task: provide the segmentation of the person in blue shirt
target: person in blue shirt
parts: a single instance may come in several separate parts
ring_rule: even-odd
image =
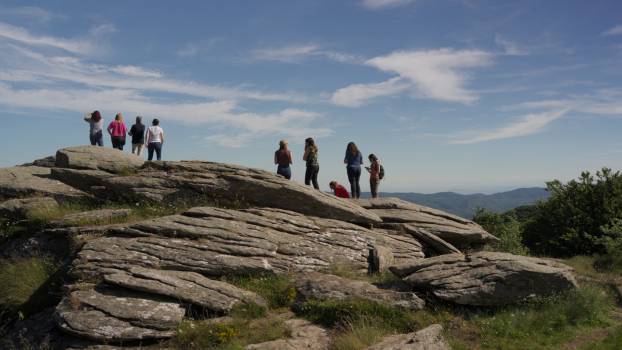
[[[362,155],[357,147],[354,142],[349,142],[346,151],[344,161],[346,165],[347,173],[351,188],[351,194],[352,198],[360,198],[360,184],[359,184],[361,173],[361,167],[363,163]]]

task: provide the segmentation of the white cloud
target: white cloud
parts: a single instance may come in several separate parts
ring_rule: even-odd
[[[464,50],[438,49],[436,50],[404,51],[397,51],[385,56],[377,57],[369,60],[365,63],[384,71],[397,73],[401,77],[410,81],[418,92],[424,97],[443,101],[456,102],[468,104],[473,102],[479,98],[473,92],[466,90],[464,86],[467,80],[467,76],[463,71],[464,69],[488,65],[492,63],[492,55],[486,52],[478,50]]]
[[[506,126],[496,129],[478,132],[474,135],[470,136],[463,136],[454,138],[450,143],[457,144],[470,144],[496,140],[512,138],[531,135],[539,132],[552,122],[564,116],[568,112],[568,108],[562,110],[548,111],[548,112],[528,114],[518,117],[516,121]]]
[[[362,5],[367,8],[373,10],[382,8],[393,7],[397,7],[406,5],[410,4],[414,2],[414,0],[362,0]]]
[[[569,98],[529,101],[505,107],[500,110],[507,110],[505,111],[518,110],[545,109],[560,108],[571,110],[577,113],[600,116],[622,116],[622,90],[618,89],[601,89],[592,94],[581,96],[570,96]]]
[[[530,54],[527,49],[518,45],[516,43],[506,39],[500,35],[498,33],[495,37],[495,43],[503,49],[505,55],[516,56],[522,56]]]
[[[131,65],[126,66],[118,66],[111,68],[111,71],[128,76],[132,77],[153,78],[158,78],[162,77],[162,73],[155,71],[149,70],[139,67]]]
[[[301,44],[281,47],[277,47],[256,49],[251,52],[252,58],[259,60],[275,61],[289,63],[298,63],[310,57],[324,57],[342,63],[361,63],[365,60],[358,56],[346,53],[325,49],[316,44]]]
[[[52,47],[79,54],[85,54],[93,51],[93,45],[86,40],[82,39],[69,39],[46,36],[41,36],[33,35],[23,28],[10,25],[6,23],[0,22],[0,37],[1,37],[25,44],[36,46],[43,46]]]
[[[39,7],[33,6],[24,6],[20,7],[0,7],[0,15],[5,15],[13,17],[18,17],[30,19],[38,22],[45,23],[55,19],[61,19],[65,18],[65,16],[48,11]]]
[[[613,27],[604,32],[603,31],[603,35],[622,35],[622,24],[621,24]]]
[[[406,82],[400,77],[395,77],[381,83],[365,84],[353,84],[338,90],[331,96],[331,102],[336,105],[348,107],[358,107],[364,105],[371,99],[377,97],[394,95],[409,89],[411,85]]]
[[[89,30],[89,34],[96,37],[105,35],[117,32],[117,29],[115,25],[110,23],[103,23],[105,24],[100,24],[93,27]]]

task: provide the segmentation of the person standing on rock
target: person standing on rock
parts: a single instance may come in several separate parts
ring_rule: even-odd
[[[329,183],[329,187],[333,190],[335,196],[342,198],[350,198],[350,196],[346,188],[340,184],[336,181],[332,181]]]
[[[153,154],[155,150],[158,162],[161,159],[161,155],[162,147],[164,140],[164,136],[163,129],[159,125],[159,119],[153,119],[152,126],[148,128],[147,133],[146,139],[148,152],[148,159],[150,162],[153,158]]]
[[[312,137],[310,137],[305,140],[305,152],[302,159],[306,162],[305,185],[310,185],[312,181],[314,188],[320,190],[317,178],[319,173],[318,153],[318,149]]]
[[[122,151],[125,144],[127,129],[124,123],[122,113],[117,113],[114,120],[108,126],[107,130],[111,137],[112,147],[118,149]]]
[[[345,155],[344,162],[347,166],[346,168],[349,182],[350,182],[352,198],[360,198],[360,185],[361,167],[363,163],[362,155],[357,147],[354,142],[349,142],[346,151]]]
[[[104,122],[99,111],[96,110],[85,117],[84,120],[89,123],[90,127],[90,132],[89,136],[91,145],[95,146],[95,145],[103,147],[103,128]]]
[[[380,181],[380,171],[381,167],[378,158],[374,154],[370,154],[368,158],[371,164],[370,167],[366,167],[366,169],[370,174],[370,187],[372,198],[378,198],[378,189]]]
[[[278,165],[277,170],[277,174],[281,175],[287,179],[291,179],[291,170],[290,166],[293,162],[292,160],[292,156],[291,152],[287,149],[288,143],[286,140],[281,140],[279,143],[279,149],[275,152],[274,159],[274,163]]]
[[[136,123],[129,129],[128,135],[132,136],[132,154],[136,154],[140,157],[143,146],[145,142],[145,126],[142,122],[142,117],[137,115],[136,119]]]

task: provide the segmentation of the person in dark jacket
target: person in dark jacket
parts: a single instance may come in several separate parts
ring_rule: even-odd
[[[287,149],[288,143],[286,140],[281,140],[279,143],[279,149],[275,152],[274,159],[274,163],[278,165],[277,170],[277,174],[281,175],[287,179],[291,179],[291,170],[290,166],[293,162],[292,161],[292,156],[291,152]]]
[[[313,139],[309,137],[305,141],[305,152],[302,159],[306,162],[305,185],[310,185],[312,181],[314,188],[319,190],[318,177],[319,170],[318,153],[318,149]]]
[[[145,137],[144,139],[145,131],[145,126],[142,122],[142,117],[137,115],[136,119],[136,123],[133,125],[128,133],[128,135],[132,136],[132,153],[140,156],[145,142]]]
[[[347,166],[346,166],[348,178],[351,188],[351,192],[352,198],[360,198],[360,185],[361,167],[363,163],[362,157],[361,153],[357,147],[354,142],[348,143],[345,155],[344,162]]]

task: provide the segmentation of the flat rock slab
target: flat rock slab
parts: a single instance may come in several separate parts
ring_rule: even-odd
[[[179,303],[160,300],[138,294],[118,290],[102,292],[91,289],[84,291],[75,291],[61,301],[56,310],[56,319],[59,326],[62,330],[73,335],[99,341],[116,342],[163,338],[171,337],[182,320],[186,310]]]
[[[499,242],[498,238],[488,233],[480,226],[474,222],[446,212],[409,202],[396,198],[378,198],[374,199],[363,199],[355,200],[356,203],[369,210],[380,217],[385,225],[389,227],[398,228],[407,223],[411,226],[423,229],[437,236],[458,248],[468,248],[472,246],[480,246],[486,244]]]
[[[112,173],[132,172],[144,164],[144,159],[133,154],[129,154],[116,149],[93,146],[77,146],[58,150],[55,157],[55,167],[64,168],[102,170]]]
[[[367,348],[367,350],[448,350],[452,349],[444,339],[442,335],[443,328],[440,324],[435,324],[413,333],[389,336],[379,343]]]
[[[54,198],[48,197],[33,197],[35,198],[12,199],[0,203],[0,216],[18,219],[28,219],[33,217],[38,212],[43,211],[52,210],[58,207],[58,203]]]
[[[73,200],[90,197],[87,193],[72,187],[50,177],[52,169],[48,168],[35,166],[15,166],[17,167],[0,168],[0,200],[6,200],[16,198],[39,197],[51,197],[59,201]]]
[[[304,300],[312,299],[319,300],[326,300],[330,299],[343,300],[351,298],[360,298],[413,310],[418,310],[423,308],[426,303],[412,292],[400,292],[388,289],[382,289],[368,282],[348,279],[332,275],[313,272],[312,273],[302,274],[296,278],[296,288],[298,292],[298,297]]]
[[[479,252],[472,255],[450,254],[433,257],[398,266],[390,267],[391,271],[402,278],[418,290],[427,290],[440,299],[464,305],[490,306],[514,303],[532,296],[543,296],[561,292],[578,287],[571,268],[565,265],[549,260],[514,255],[506,253],[486,252]]]
[[[315,350],[326,350],[329,346],[329,339],[328,332],[324,329],[313,324],[305,320],[299,319],[293,319],[285,321],[286,328],[287,326],[291,333],[291,337],[262,343],[249,345],[244,348],[247,350],[298,350],[302,349]]]
[[[85,244],[74,263],[72,271],[78,278],[91,275],[100,276],[105,269],[129,270],[132,266],[163,270],[193,271],[209,276],[220,276],[232,274],[251,274],[273,272],[320,270],[337,263],[347,263],[363,271],[367,271],[369,251],[379,248],[396,252],[396,263],[422,258],[421,246],[415,238],[376,232],[356,225],[334,220],[317,218],[277,209],[263,209],[231,210],[208,207],[192,208],[181,215],[173,215],[126,225],[109,230],[116,237],[104,237],[92,240]],[[386,270],[389,266],[383,266],[380,270]]]
[[[447,242],[441,238],[431,233],[426,230],[412,225],[404,224],[403,229],[406,233],[410,234],[430,248],[438,254],[442,255],[456,253],[461,254],[462,252],[451,244]]]
[[[130,289],[166,296],[192,304],[201,306],[219,313],[228,313],[236,305],[242,303],[254,303],[261,306],[266,306],[265,300],[252,292],[241,289],[227,283],[220,281],[209,279],[197,273],[184,271],[156,270],[137,267],[133,267],[126,271],[119,270],[107,272],[104,276],[104,281],[112,285],[116,285]]]
[[[95,210],[69,214],[64,216],[60,219],[52,221],[51,225],[57,227],[85,226],[86,225],[99,225],[110,224],[116,220],[121,220],[130,216],[133,211],[130,209],[99,209]]]

